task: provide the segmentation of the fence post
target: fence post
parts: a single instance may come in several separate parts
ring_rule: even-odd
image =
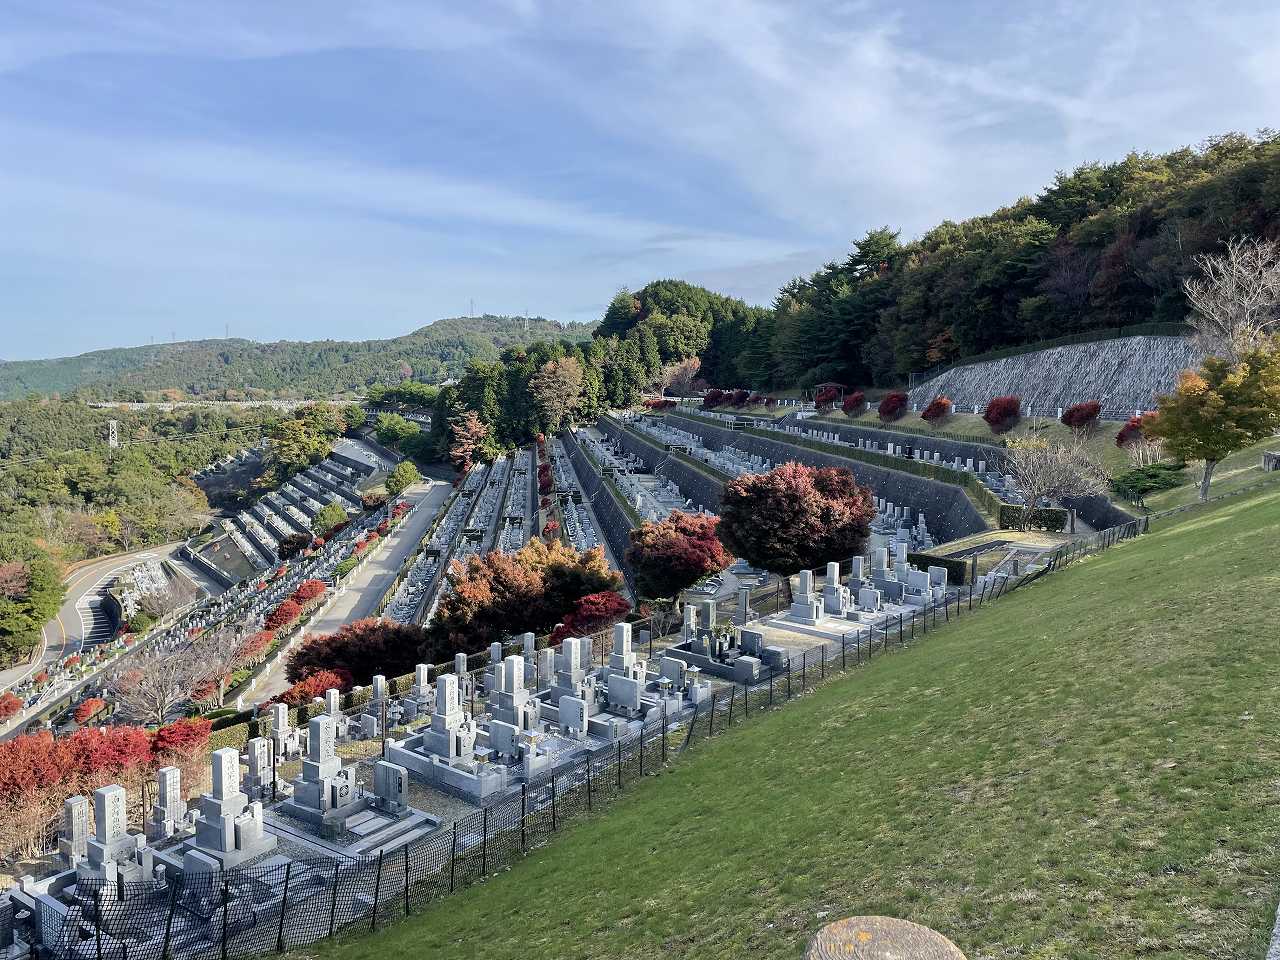
[[[169,960],[169,953],[171,941],[171,935],[174,911],[178,886],[181,878],[171,877],[169,907],[165,927],[161,956],[161,960]]]
[[[728,720],[728,725],[731,729],[733,719],[734,701],[736,698],[736,686],[731,686],[731,693]]]
[[[331,901],[331,907],[328,937],[332,938],[335,932],[336,918],[336,906],[340,876],[340,864],[335,861],[334,867],[333,890]]]
[[[405,916],[407,917],[411,914],[410,903],[410,865],[409,850],[410,844],[406,843],[403,847],[404,854],[403,858],[404,888],[404,906]]]
[[[482,875],[487,874],[487,833],[489,814],[489,809],[487,806],[483,808],[482,819]]]
[[[377,927],[377,920],[381,883],[383,868],[384,851],[380,849],[378,854],[377,869],[371,915],[371,931],[376,931]]]
[[[552,826],[553,833],[557,828],[556,793],[556,779],[554,771],[551,777],[551,804]]]
[[[451,845],[450,868],[450,890],[451,894],[455,890],[456,878],[456,861],[457,851],[458,821],[454,820],[453,827]]]
[[[103,892],[101,888],[96,893],[97,908],[96,911],[97,915],[96,920],[96,936],[97,960],[103,960],[102,933],[102,929],[105,919],[103,911]]]
[[[802,655],[802,693],[806,689],[807,679],[807,649]]]
[[[693,716],[690,721],[684,746],[685,750],[689,747],[693,731],[696,724],[698,709],[698,704],[695,703]]]
[[[792,667],[791,658],[788,656],[787,663],[787,673],[786,677],[787,681],[787,697],[789,701],[792,697]]]
[[[527,791],[527,784],[522,782],[521,787],[521,845],[522,853],[526,848]]]
[[[293,860],[286,862],[286,871],[281,903],[277,937],[277,952],[283,953],[285,949],[284,934],[286,913]]]
[[[616,790],[621,791],[623,785],[622,780],[622,746],[619,739],[616,743],[615,772],[616,774]]]
[[[593,801],[592,764],[589,755],[586,760],[586,776],[588,799],[588,810],[592,811]]]
[[[968,596],[968,607],[969,611],[972,611],[973,591],[973,585],[972,581],[969,585]]]
[[[667,760],[667,747],[668,725],[666,710],[664,705],[662,717],[662,758],[664,765]]]
[[[825,665],[827,657],[827,646],[825,643],[820,646],[820,679],[825,679]]]
[[[227,960],[228,952],[228,929],[229,895],[227,873],[225,867],[221,871],[222,879],[223,901],[222,934],[221,953],[222,960]]]
[[[642,779],[644,776],[644,759],[645,745],[644,726],[642,725],[639,735],[639,774]]]
[[[903,642],[903,616],[900,614],[898,617],[898,632],[900,647]],[[887,640],[887,634],[886,637]]]
[[[768,702],[771,707],[773,703],[773,690],[775,669],[772,665],[770,668],[769,683],[769,698]]]
[[[841,669],[843,670],[847,669],[847,635],[842,634],[841,641],[841,653],[842,665]]]

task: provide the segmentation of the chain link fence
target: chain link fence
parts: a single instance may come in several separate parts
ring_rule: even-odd
[[[43,933],[43,955],[62,960],[228,960],[308,945],[349,929],[377,930],[508,866],[576,820],[603,810],[631,787],[704,741],[803,695],[827,679],[873,661],[1045,575],[1146,532],[1144,518],[1061,547],[1033,572],[963,589],[934,604],[876,626],[859,626],[838,639],[809,648],[753,683],[723,683],[688,716],[651,720],[624,739],[601,744],[572,764],[524,784],[495,803],[454,822],[450,827],[402,845],[384,848],[376,857],[297,859],[281,864],[184,875],[150,882],[81,882],[66,917],[36,916],[30,924]],[[790,602],[789,589],[780,581],[753,592],[753,609],[780,609]],[[0,906],[0,949],[14,936],[14,910]],[[592,638],[603,656],[604,634]]]

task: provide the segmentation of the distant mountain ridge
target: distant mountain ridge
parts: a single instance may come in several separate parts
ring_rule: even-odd
[[[281,341],[262,343],[241,339],[202,340],[102,350],[71,357],[40,360],[0,361],[0,399],[12,399],[32,394],[76,394],[87,399],[130,399],[130,394],[151,391],[178,390],[189,396],[280,396],[329,396],[363,389],[371,383],[397,382],[407,376],[433,382],[461,374],[470,360],[495,360],[508,347],[549,339],[585,340],[590,336],[593,324],[562,324],[545,319],[485,315],[477,318],[445,318],[396,338],[358,341]]]

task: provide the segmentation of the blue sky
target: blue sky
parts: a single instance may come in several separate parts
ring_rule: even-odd
[[[1280,125],[1280,13],[1272,3],[906,3],[712,0],[367,0],[2,0],[0,24],[0,359],[65,355],[108,346],[231,335],[263,340],[385,337],[469,310],[595,320],[618,288],[674,275],[765,304],[788,278],[813,271],[868,228],[890,223],[909,238],[942,219],[967,217],[1039,190],[1058,169],[1139,149],[1166,150],[1226,131]]]

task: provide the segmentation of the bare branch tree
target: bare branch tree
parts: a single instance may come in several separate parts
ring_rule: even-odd
[[[139,608],[154,620],[159,620],[169,613],[182,607],[194,598],[195,590],[182,580],[170,579],[163,588],[141,594],[138,601]]]
[[[146,724],[162,725],[172,717],[180,705],[189,701],[197,691],[212,684],[220,689],[222,680],[230,670],[239,645],[228,631],[210,631],[185,644],[170,648],[159,648],[141,655],[108,685],[108,695],[125,717]]]
[[[1065,497],[1080,497],[1106,494],[1108,490],[1108,476],[1081,436],[1061,441],[1028,437],[1010,441],[1007,456],[1007,470],[1029,505],[1023,512],[1022,529],[1031,521],[1033,510],[1044,500],[1060,500]]]
[[[1195,261],[1204,276],[1183,281],[1184,291],[1193,309],[1189,322],[1195,331],[1197,343],[1210,355],[1220,356],[1235,365],[1250,351],[1265,348],[1280,328],[1280,242],[1244,237],[1230,239],[1225,254],[1196,256]]]

